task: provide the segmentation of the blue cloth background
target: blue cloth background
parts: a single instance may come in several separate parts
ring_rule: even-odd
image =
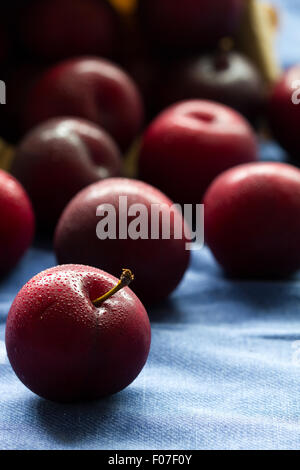
[[[124,391],[110,398],[95,403],[66,406],[48,402],[37,397],[24,387],[14,374],[7,361],[4,344],[5,321],[11,302],[18,291],[27,280],[40,271],[55,264],[53,253],[35,247],[25,257],[15,272],[5,281],[0,284],[0,449],[298,449],[300,445],[300,276],[289,282],[232,282],[224,277],[207,249],[193,254],[191,265],[181,285],[166,304],[150,312],[153,331],[152,347],[148,363],[136,381]],[[282,8],[282,24],[278,47],[282,63],[287,66],[300,61],[300,6],[298,0],[275,0],[275,4]],[[275,145],[265,144],[262,148],[262,159],[284,159],[284,153]]]

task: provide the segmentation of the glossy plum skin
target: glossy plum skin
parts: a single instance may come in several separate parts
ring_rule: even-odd
[[[220,39],[225,36],[230,36],[236,32],[242,12],[243,12],[244,0],[184,0],[143,0],[139,2],[139,15],[143,25],[151,42],[170,48],[196,50],[200,48],[204,48],[215,46]]]
[[[11,171],[26,189],[32,201],[37,218],[40,227],[45,229],[54,228],[64,208],[76,193],[88,185],[107,177],[119,176],[121,172],[121,155],[115,143],[108,134],[96,125],[85,120],[69,118],[57,118],[42,123],[28,133],[18,147],[16,152]]]
[[[42,272],[30,280],[19,292],[9,312],[6,329],[6,346],[9,360],[15,372],[22,382],[33,392],[46,399],[62,402],[72,402],[97,399],[118,392],[126,387],[135,379],[142,369],[147,359],[150,347],[151,333],[150,325],[146,310],[140,301],[128,287],[123,289],[107,300],[98,309],[91,302],[101,296],[117,284],[118,280],[106,272],[87,266],[69,265],[55,267]]]
[[[175,104],[163,112],[150,124],[143,137],[139,160],[139,175],[141,179],[154,185],[164,192],[174,201],[178,203],[201,203],[202,198],[208,186],[219,173],[235,165],[256,161],[258,157],[258,151],[256,139],[254,133],[244,118],[232,109],[213,102],[198,100],[192,100]]]
[[[258,70],[250,60],[240,53],[233,51],[227,52],[220,51],[216,52],[178,61],[170,68],[166,78],[163,82],[161,88],[161,103],[167,106],[182,100],[193,99],[202,99],[219,102],[233,108],[239,112],[252,122],[255,123],[258,118],[261,114],[266,100],[265,88],[262,76]]]
[[[62,264],[71,263],[87,264],[95,266],[117,275],[121,266],[130,266],[136,277],[132,288],[142,301],[146,303],[157,302],[165,298],[177,287],[187,268],[189,261],[189,253],[186,249],[186,238],[175,239],[174,232],[174,224],[178,223],[181,228],[185,224],[180,213],[176,211],[176,218],[171,218],[170,239],[145,239],[119,238],[119,215],[127,213],[126,209],[119,208],[119,196],[127,196],[127,202],[128,208],[134,204],[145,204],[149,215],[151,211],[151,204],[160,204],[163,214],[168,214],[168,209],[173,203],[156,189],[139,181],[119,178],[111,178],[86,188],[73,198],[64,211],[56,228],[54,246],[58,262]],[[117,222],[116,239],[107,238],[101,240],[97,237],[96,230],[97,224],[104,218],[96,215],[96,208],[103,204],[110,204],[115,208]],[[130,216],[127,220],[129,224],[136,217]],[[150,235],[150,224],[148,219],[148,227]],[[162,226],[160,221],[160,230]]]
[[[21,17],[20,32],[22,45],[26,46],[27,50],[44,60],[59,60],[69,57],[87,54],[94,54],[106,57],[112,56],[116,48],[119,28],[117,16],[107,1],[96,0],[37,0],[28,4]]]
[[[225,172],[214,181],[208,190],[204,198],[205,210],[205,238],[214,255],[226,272],[233,276],[251,278],[278,278],[291,275],[300,268],[300,253],[299,249],[300,227],[300,170],[293,166],[281,163],[269,163],[262,163],[242,165]]]
[[[32,89],[24,115],[24,127],[28,129],[52,117],[69,116],[84,118],[93,122],[104,128],[116,141],[123,150],[127,149],[141,129],[144,117],[144,110],[141,96],[134,82],[121,68],[103,59],[93,58],[78,58],[64,61],[48,69]]]
[[[274,87],[269,102],[269,120],[271,127],[274,136],[285,150],[292,155],[295,159],[300,160],[300,146],[299,133],[300,111],[300,105],[294,104],[292,100],[293,93],[298,101],[300,97],[299,86],[293,87],[294,82],[300,82],[300,65],[297,65],[286,72]]]
[[[30,245],[33,239],[35,227],[35,219],[31,203],[24,189],[18,181],[10,175],[4,171],[0,170],[0,261],[0,277],[4,276],[16,265]]]

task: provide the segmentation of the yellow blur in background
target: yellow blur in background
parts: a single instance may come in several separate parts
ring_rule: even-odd
[[[0,169],[3,169],[7,171],[10,169],[11,164],[14,154],[14,148],[10,145],[0,138]]]
[[[128,14],[132,13],[135,9],[137,5],[137,0],[110,0],[110,3],[123,13]]]

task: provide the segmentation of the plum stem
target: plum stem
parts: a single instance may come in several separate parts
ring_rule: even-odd
[[[100,297],[93,301],[92,302],[96,308],[101,306],[103,302],[109,298],[120,290],[127,286],[134,280],[134,276],[131,270],[127,269],[123,269],[118,284],[109,291]]]

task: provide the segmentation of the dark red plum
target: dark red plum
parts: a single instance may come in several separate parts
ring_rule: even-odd
[[[32,201],[40,228],[47,230],[54,229],[60,215],[67,204],[78,191],[95,182],[108,177],[121,175],[121,157],[117,145],[105,131],[93,123],[77,118],[55,118],[39,125],[27,134],[17,148],[11,171],[22,182]]]
[[[289,154],[300,162],[300,141],[299,137],[300,123],[300,65],[296,65],[284,73],[282,77],[274,87],[271,94],[269,104],[269,120],[274,137]]]
[[[157,187],[177,203],[195,204],[200,203],[207,188],[216,176],[227,169],[236,165],[256,161],[258,157],[258,148],[255,134],[246,120],[238,113],[232,109],[214,102],[199,100],[191,100],[178,103],[165,110],[150,124],[143,137],[139,157],[139,175],[141,179]]]
[[[33,88],[30,94],[28,104],[24,113],[24,127],[28,129],[52,117],[67,116],[79,117],[92,121],[105,129],[116,141],[122,149],[126,150],[140,131],[143,123],[144,113],[142,98],[133,80],[118,66],[103,59],[93,58],[77,58],[62,62],[48,69]]]
[[[177,286],[181,280],[188,266],[190,255],[186,248],[187,238],[189,231],[180,212],[176,209],[170,217],[170,210],[172,203],[167,197],[155,188],[140,181],[118,178],[111,178],[101,182],[93,184],[83,190],[73,198],[64,211],[56,228],[54,246],[58,262],[62,264],[74,263],[94,265],[117,276],[121,266],[130,266],[137,277],[132,287],[141,300],[147,303],[153,303],[165,299]],[[129,213],[129,209],[136,211],[143,205],[141,215],[146,211],[146,231],[141,227],[137,227],[133,236],[130,235],[130,225],[135,223],[136,217]],[[158,220],[158,226],[157,238],[152,237],[151,213],[153,204],[161,211],[161,216]],[[99,237],[98,229],[100,223],[105,223],[106,215],[98,213],[99,208],[105,208],[110,205],[109,213],[112,218],[107,228],[103,227]],[[169,237],[162,238],[162,229],[164,220],[170,221],[169,228]],[[181,238],[176,238],[177,228],[181,229]],[[120,224],[124,227],[120,236]],[[119,198],[125,197],[125,204]]]
[[[16,374],[29,389],[43,398],[60,402],[71,402],[97,399],[118,392],[126,387],[135,379],[142,369],[147,359],[150,347],[151,333],[150,325],[146,310],[140,301],[127,285],[131,281],[123,278],[129,274],[127,269],[122,275],[123,282],[119,284],[116,278],[101,270],[86,266],[71,265],[52,268],[39,274],[29,281],[21,290],[14,301],[9,313],[6,328],[6,346],[9,360]],[[113,288],[118,285],[125,288],[117,291]],[[102,297],[108,292],[110,296]]]
[[[35,226],[35,219],[31,203],[24,189],[16,179],[4,171],[0,169],[0,261],[0,277],[6,275],[19,261],[29,247],[33,239]]]
[[[218,51],[217,52],[178,61],[171,67],[161,87],[161,107],[170,105],[178,101],[189,99],[201,99],[219,102],[224,104],[238,111],[253,123],[257,123],[258,119],[263,113],[266,101],[266,91],[263,79],[259,71],[249,59],[237,52]]]
[[[236,277],[261,278],[277,278],[291,275],[300,268],[300,253],[299,249],[300,227],[300,170],[290,165],[279,163],[268,162],[242,165],[225,172],[216,179],[209,188],[204,198],[205,210],[205,239],[217,260],[227,273]]]
[[[120,31],[120,25],[116,14],[110,6],[108,2],[100,0],[36,0],[27,4],[23,11],[20,20],[20,40],[29,53],[45,61],[54,61],[86,54],[93,54],[105,57],[111,57],[117,49]]]
[[[157,45],[177,50],[196,50],[208,48],[215,46],[222,37],[234,35],[237,30],[244,6],[244,0],[175,0],[143,0],[139,2],[139,17],[150,41]]]

